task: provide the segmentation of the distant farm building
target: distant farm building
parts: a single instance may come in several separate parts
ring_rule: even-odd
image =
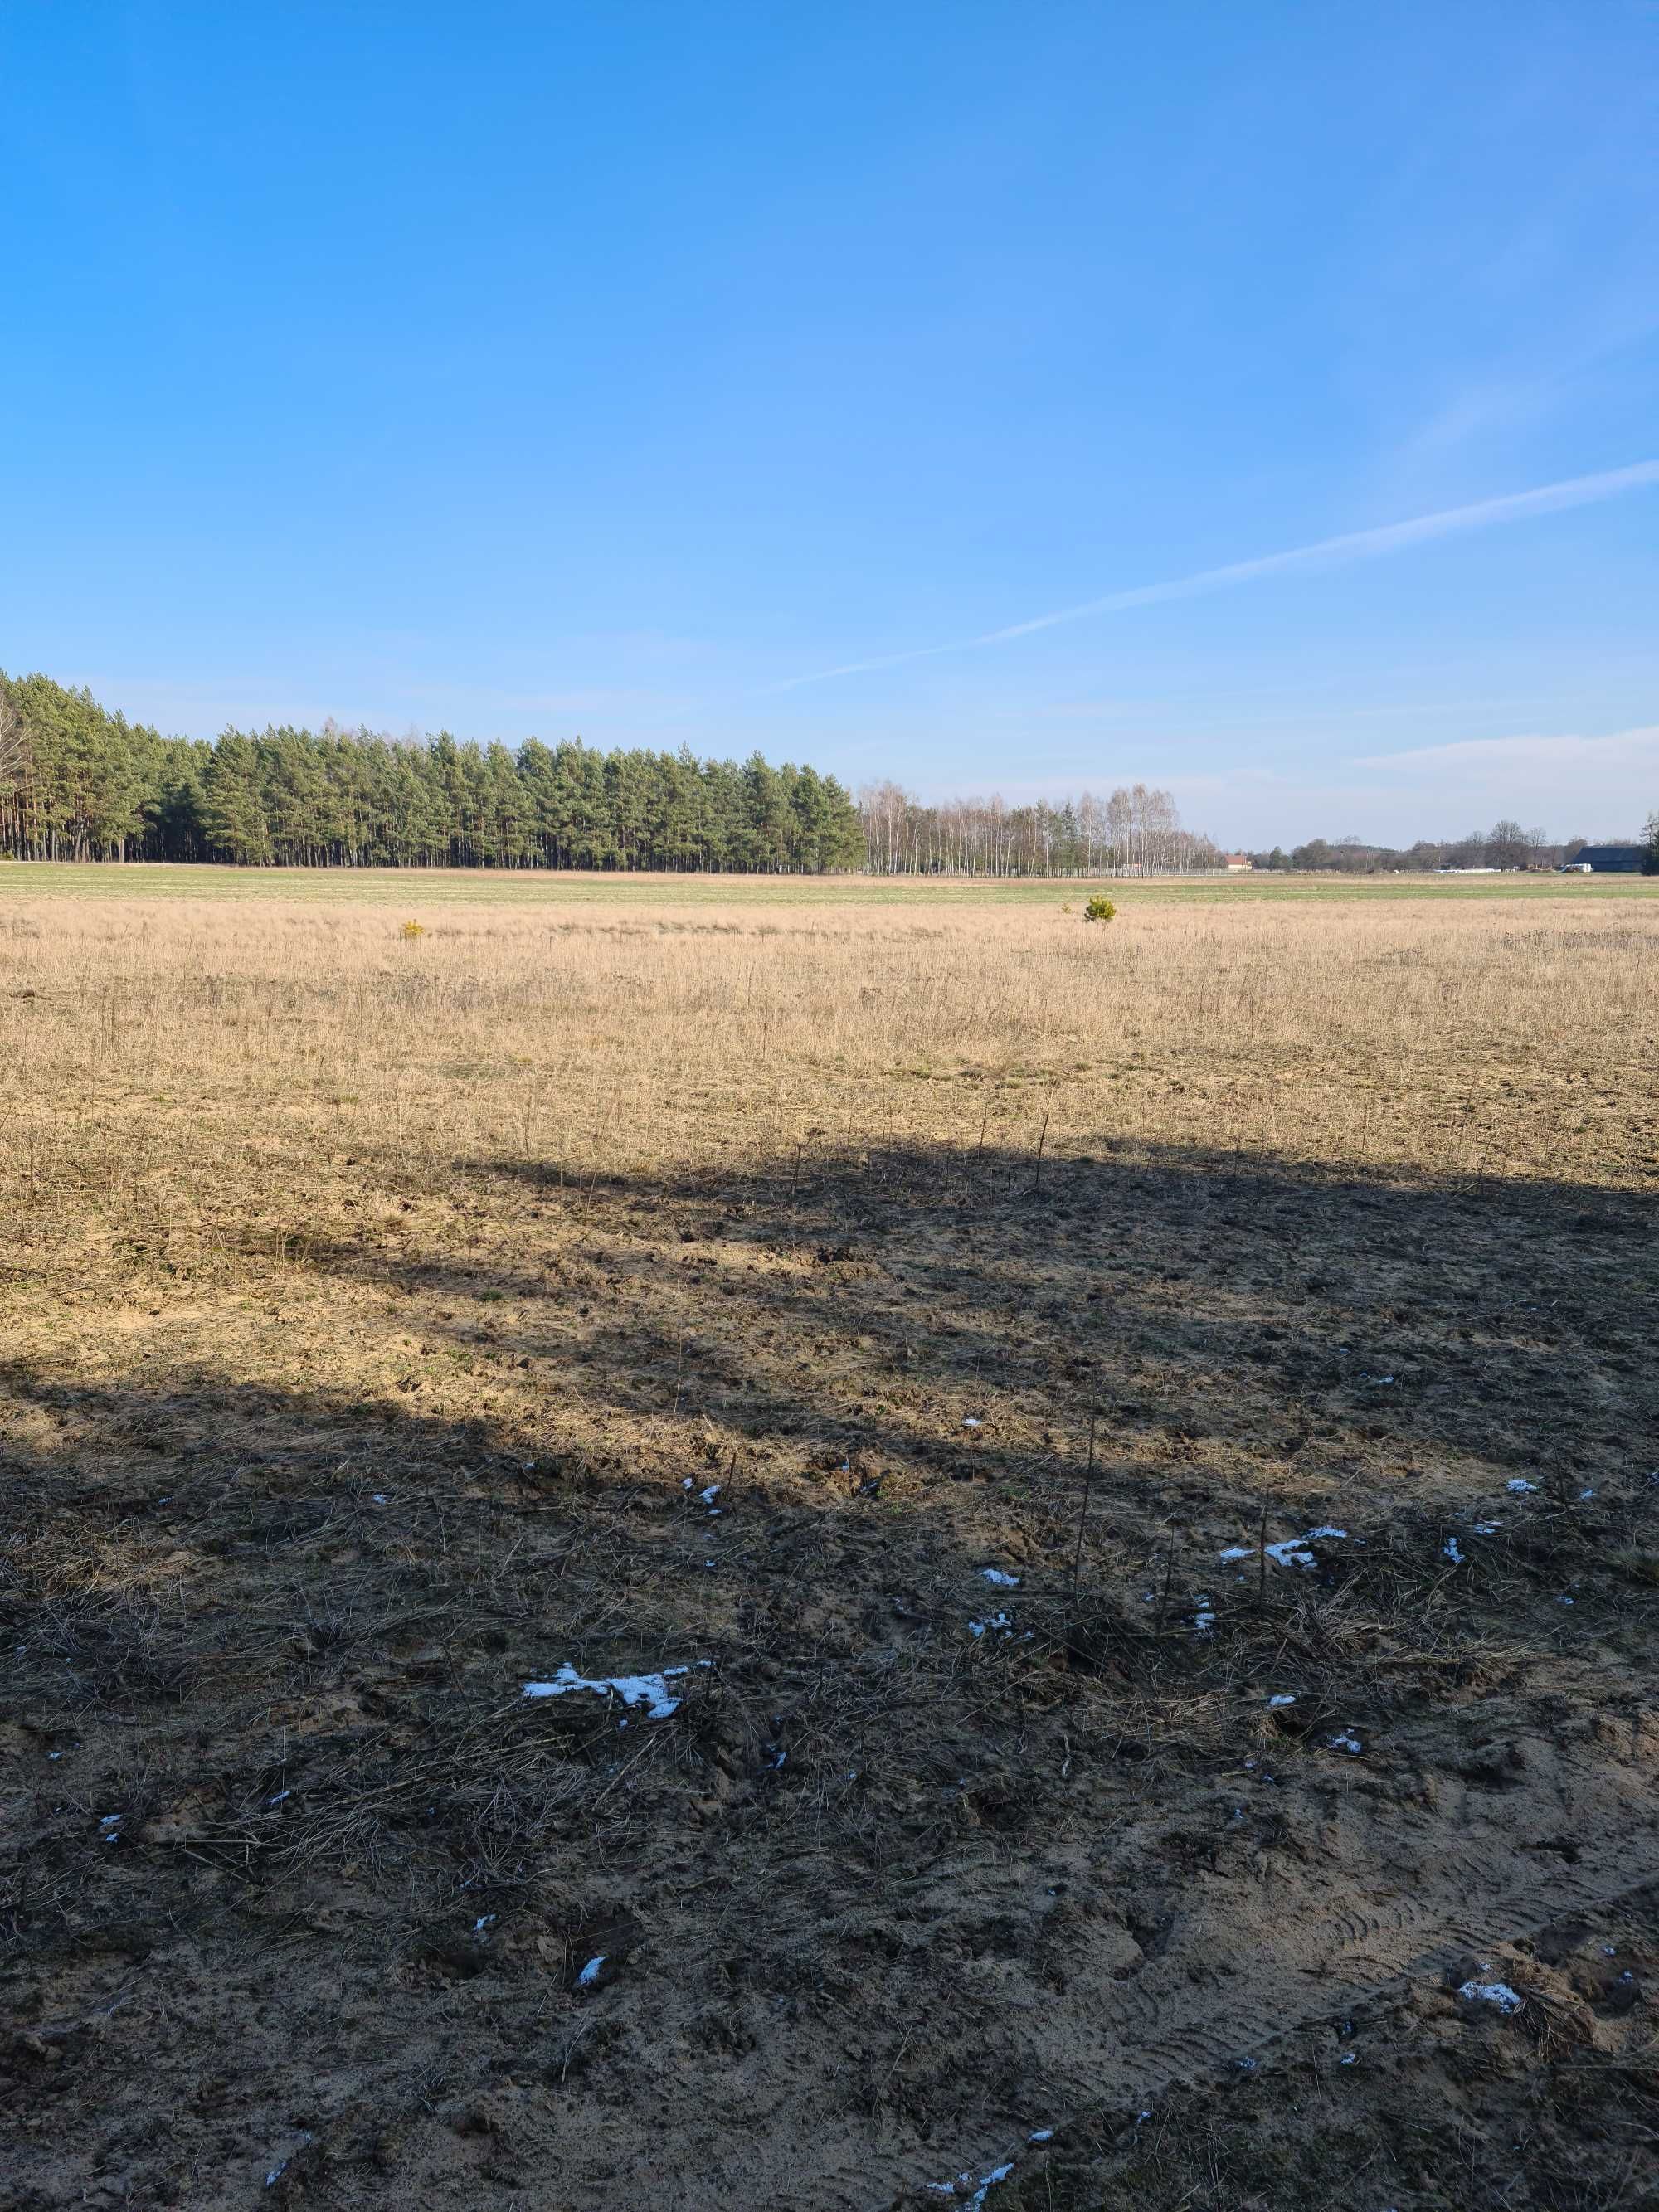
[[[1245,872],[1253,869],[1254,863],[1247,854],[1230,854],[1224,856],[1224,866],[1228,872]]]
[[[1562,872],[1641,873],[1648,849],[1641,845],[1620,843],[1583,847],[1565,864]]]

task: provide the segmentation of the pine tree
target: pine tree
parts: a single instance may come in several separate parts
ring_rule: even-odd
[[[808,767],[773,766],[757,751],[744,763],[632,749],[602,754],[577,739],[550,747],[532,738],[514,753],[502,744],[393,738],[362,728],[226,730],[216,743],[167,738],[43,676],[0,678],[0,852],[15,858],[218,861],[263,866],[521,866],[813,872],[866,865],[865,828],[846,789]],[[911,805],[912,827],[927,819]]]
[[[272,859],[272,842],[266,813],[259,754],[252,738],[228,728],[219,738],[204,773],[202,808],[203,831],[210,855],[243,865],[264,865]]]

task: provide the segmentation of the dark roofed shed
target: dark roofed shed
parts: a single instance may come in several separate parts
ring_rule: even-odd
[[[1605,844],[1583,847],[1568,863],[1568,866],[1577,869],[1589,868],[1595,872],[1620,872],[1641,873],[1648,848],[1638,844]]]

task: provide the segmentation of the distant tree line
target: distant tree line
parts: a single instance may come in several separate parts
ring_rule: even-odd
[[[40,674],[10,679],[0,672],[0,858],[214,861],[259,865],[534,867],[804,873],[866,869],[880,874],[1079,877],[1162,874],[1220,868],[1224,857],[1208,836],[1184,829],[1171,794],[1141,784],[1055,800],[1010,805],[999,797],[927,802],[891,781],[867,784],[854,800],[834,777],[753,755],[742,763],[638,750],[597,750],[577,740],[507,746],[340,728],[227,730],[214,742],[166,736]],[[1558,867],[1586,843],[1503,822],[1463,838],[1388,848],[1352,836],[1251,854],[1256,868],[1375,873],[1445,867]],[[1650,872],[1659,874],[1659,813],[1646,824]]]
[[[1278,847],[1249,855],[1257,870],[1329,870],[1358,874],[1457,869],[1550,869],[1563,866],[1593,840],[1579,835],[1553,842],[1543,829],[1524,829],[1515,821],[1501,820],[1488,831],[1475,830],[1456,840],[1422,840],[1404,849],[1370,844],[1350,835],[1334,842],[1317,837],[1286,851]],[[1659,873],[1659,814],[1650,818],[1644,832],[1650,853],[1650,872]]]
[[[1184,830],[1171,794],[1138,783],[1101,798],[1086,791],[1075,798],[1011,805],[997,797],[927,803],[890,781],[864,786],[857,798],[870,870],[883,874],[963,873],[996,876],[1077,876],[1156,874],[1218,868],[1223,857],[1208,836]]]
[[[360,728],[227,730],[214,742],[166,736],[40,674],[9,679],[0,672],[0,856],[42,860],[216,861],[260,866],[485,866],[796,872],[869,869],[877,872],[1042,876],[1164,873],[1221,864],[1212,842],[1183,829],[1172,797],[1139,784],[1097,797],[1011,805],[998,798],[927,804],[890,782],[866,787],[855,803],[838,781],[804,766],[697,760],[690,751],[599,750],[578,742],[477,744],[449,736],[399,738]]]
[[[473,866],[811,872],[862,867],[866,854],[859,818],[847,790],[809,767],[771,766],[757,752],[742,764],[641,750],[599,751],[579,742],[478,744],[449,736],[404,740],[359,728],[228,730],[215,742],[167,737],[43,676],[0,677],[0,855],[29,859],[222,861],[247,865]]]

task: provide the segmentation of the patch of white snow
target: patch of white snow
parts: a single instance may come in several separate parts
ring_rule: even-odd
[[[1284,1540],[1265,1546],[1265,1557],[1281,1565],[1312,1569],[1318,1564],[1309,1547],[1318,1540],[1347,1540],[1348,1531],[1329,1524],[1312,1528],[1301,1536]],[[1221,1561],[1229,1562],[1259,1555],[1255,1546],[1233,1546],[1224,1549],[1217,1555]]]
[[[574,1691],[618,1696],[628,1706],[644,1705],[651,1719],[666,1718],[678,1710],[682,1699],[668,1692],[667,1682],[690,1674],[691,1666],[669,1668],[658,1674],[629,1677],[584,1678],[568,1662],[564,1662],[552,1680],[526,1681],[521,1692],[527,1698],[555,1698]],[[711,1661],[695,1662],[699,1668],[711,1666]]]
[[[1509,1984],[1500,1982],[1483,1983],[1469,1979],[1460,1986],[1457,1994],[1466,2001],[1492,2004],[1507,2015],[1522,2009],[1524,2001]]]
[[[1007,2178],[1013,2171],[1012,2160],[1004,2163],[985,2173],[976,2183],[972,2172],[963,2172],[950,2181],[925,2185],[929,2192],[953,2198],[964,2194],[971,2212],[981,2212],[990,2189]]]

